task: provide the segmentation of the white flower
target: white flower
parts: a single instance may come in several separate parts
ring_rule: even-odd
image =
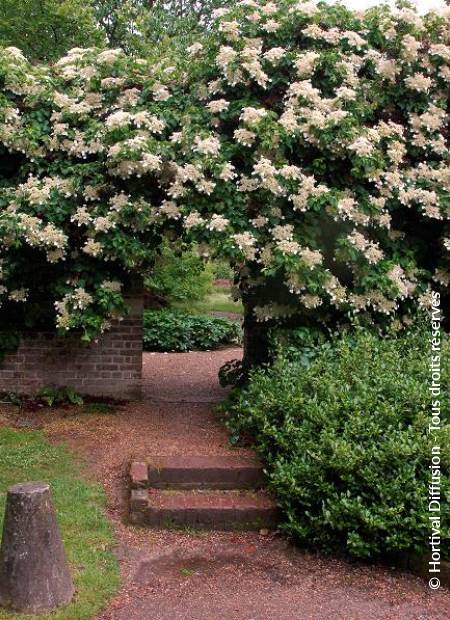
[[[208,103],[207,107],[211,112],[215,113],[219,113],[223,111],[228,109],[229,105],[230,105],[229,102],[224,99],[220,99],[218,100],[214,100]]]
[[[235,40],[238,38],[240,31],[239,23],[235,20],[229,22],[225,21],[222,21],[219,26],[219,31],[225,33],[230,40]]]
[[[190,46],[186,49],[187,53],[191,56],[194,56],[203,49],[203,45],[201,43],[197,42],[196,42]]]
[[[135,124],[137,128],[145,127],[154,133],[161,133],[165,126],[164,122],[154,115],[148,114],[150,113],[146,111],[142,111],[134,114],[133,119]]]
[[[427,289],[418,299],[419,306],[424,309],[430,309],[433,305],[433,298],[431,289]]]
[[[226,46],[221,46],[218,54],[216,58],[216,62],[219,67],[225,70],[227,69],[229,64],[237,57],[237,53],[232,47]]]
[[[122,54],[123,56],[123,50],[119,48],[113,49],[106,50],[97,55],[97,61],[101,63],[110,64],[114,63]]]
[[[121,194],[116,194],[110,198],[109,203],[110,204],[112,209],[116,211],[119,211],[129,204],[129,197],[123,192],[119,193]]]
[[[421,30],[423,29],[423,21],[421,17],[417,13],[414,9],[409,8],[405,7],[400,9],[397,13],[397,17],[399,21],[404,21],[415,26],[416,29]]]
[[[267,15],[267,16],[275,14],[278,10],[277,5],[273,2],[266,2],[268,3],[261,5],[261,10],[262,14]]]
[[[163,202],[159,210],[161,214],[162,214],[169,218],[174,219],[178,219],[180,216],[180,211],[178,207],[175,202],[171,201],[163,201]]]
[[[126,126],[132,121],[133,115],[125,111],[120,110],[114,113],[113,113],[106,118],[105,124],[109,129],[113,129]]]
[[[122,283],[118,281],[117,281],[106,280],[102,282],[101,287],[106,290],[113,292],[120,292],[122,287]]]
[[[381,58],[375,62],[375,68],[378,74],[384,78],[394,82],[399,71],[396,63],[393,59]]]
[[[339,99],[348,100],[355,100],[357,95],[355,90],[351,88],[344,86],[342,86],[336,89],[336,95]]]
[[[125,79],[123,78],[108,77],[101,80],[101,87],[107,89],[117,88],[121,86],[125,83]]]
[[[234,137],[237,142],[245,146],[251,146],[256,138],[256,134],[254,132],[244,129],[238,129],[234,131]]]
[[[383,258],[384,254],[379,247],[377,243],[371,242],[365,238],[362,234],[355,230],[351,234],[347,236],[348,241],[360,251],[363,253],[367,260],[371,264],[376,264]]]
[[[189,229],[193,227],[203,225],[205,222],[204,218],[202,218],[198,212],[199,211],[194,211],[184,218],[184,225],[186,229]]]
[[[270,33],[275,32],[280,28],[280,23],[273,19],[270,19],[262,25],[262,28],[266,31]]]
[[[4,51],[11,55],[16,60],[22,61],[26,60],[25,56],[24,56],[22,51],[18,48],[13,46],[9,46],[4,49]]]
[[[300,13],[309,16],[313,15],[318,12],[319,8],[315,2],[311,2],[300,0],[298,3],[289,9],[289,13]]]
[[[101,243],[96,241],[93,239],[88,239],[82,248],[82,251],[87,254],[95,257],[99,255],[102,251],[103,247]]]
[[[313,73],[315,65],[320,56],[317,52],[312,51],[310,52],[306,52],[301,55],[296,59],[295,64],[298,73],[300,77],[309,77]]]
[[[283,112],[278,121],[279,123],[288,133],[293,134],[298,130],[299,126],[294,110],[292,108],[288,108]]]
[[[307,266],[311,268],[322,263],[323,257],[320,251],[316,250],[312,250],[307,247],[300,251],[300,256],[303,261]]]
[[[270,49],[264,53],[264,58],[269,62],[274,64],[278,62],[286,53],[285,49],[281,47],[275,47]]]
[[[355,49],[360,49],[366,45],[367,41],[364,39],[357,33],[353,31],[344,31],[342,34],[342,38],[346,38],[350,46],[357,48]]]
[[[419,92],[428,92],[432,82],[431,78],[424,75],[420,73],[415,73],[414,75],[410,76],[405,79],[405,83],[410,89],[415,90]]]
[[[348,149],[353,151],[359,156],[368,156],[372,154],[374,147],[372,143],[364,136],[360,136],[353,142],[348,146]]]
[[[217,214],[213,214],[210,221],[207,226],[208,229],[213,231],[217,231],[221,232],[225,230],[229,223],[228,219],[222,216]]]
[[[273,239],[279,241],[288,240],[292,240],[293,236],[293,229],[294,229],[293,225],[287,224],[289,225],[279,225],[274,227],[271,231]]]
[[[220,19],[222,17],[226,15],[229,11],[229,9],[222,7],[223,8],[214,9],[211,14],[211,19],[214,20]]]
[[[174,143],[180,143],[183,139],[183,132],[181,131],[177,132],[173,132],[170,137],[170,141]]]
[[[155,101],[164,101],[168,100],[171,96],[169,89],[165,85],[158,83],[153,86],[153,97]]]
[[[27,299],[28,293],[27,289],[23,288],[12,290],[11,290],[8,296],[11,301],[20,302],[25,302]]]
[[[305,294],[304,294],[299,297],[301,303],[308,309],[313,309],[321,305],[322,304],[322,300],[317,295]]]
[[[108,217],[100,216],[93,220],[94,229],[98,232],[106,232],[111,229],[115,227],[115,223]]]
[[[256,240],[254,236],[253,236],[248,232],[243,232],[245,233],[241,233],[235,234],[234,233],[233,238],[239,247],[249,246],[253,246],[255,244]]]
[[[243,122],[249,125],[255,125],[263,118],[267,115],[267,110],[263,108],[247,107],[243,108],[241,113],[240,118]]]
[[[91,220],[91,217],[86,207],[79,207],[76,211],[72,216],[71,218],[71,222],[75,222],[79,225],[77,226],[85,225],[89,224]]]
[[[430,45],[429,52],[430,55],[434,55],[439,56],[444,59],[448,61],[450,60],[450,46],[441,43],[438,43]]]
[[[408,61],[413,61],[418,58],[418,53],[421,47],[422,43],[409,34],[402,37],[401,43],[403,48],[401,52],[402,56]]]
[[[237,175],[236,174],[234,165],[229,162],[228,162],[226,163],[225,163],[219,175],[219,178],[225,181],[230,181],[234,179]]]
[[[79,287],[75,289],[70,297],[70,300],[75,308],[77,308],[81,310],[85,308],[93,302],[93,298],[91,294],[89,294],[83,287]]]
[[[249,221],[256,228],[263,228],[268,222],[268,218],[263,216],[259,216]]]
[[[150,153],[144,153],[142,156],[142,169],[145,171],[159,171],[162,166],[162,160],[161,156]]]
[[[212,155],[217,155],[220,150],[220,140],[214,136],[210,136],[206,138],[201,138],[200,136],[196,136],[194,139],[193,151],[197,152],[201,154]]]

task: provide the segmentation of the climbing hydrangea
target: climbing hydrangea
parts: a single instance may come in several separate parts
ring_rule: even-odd
[[[121,50],[72,50],[52,67],[32,67],[16,48],[2,50],[0,60],[4,89],[0,104],[0,140],[10,162],[2,172],[0,213],[1,257],[0,299],[5,312],[15,313],[16,306],[33,309],[39,298],[50,299],[57,326],[63,329],[83,328],[88,336],[124,312],[122,292],[131,275],[150,269],[161,237],[184,237],[197,243],[202,253],[226,256],[235,267],[241,292],[257,320],[280,320],[293,314],[324,322],[356,314],[379,321],[391,319],[406,322],[413,308],[430,304],[430,287],[439,287],[446,296],[450,280],[450,215],[447,129],[450,35],[448,12],[419,15],[411,8],[374,8],[361,12],[315,2],[242,0],[233,8],[214,11],[212,31],[187,49],[187,59],[128,59]]]

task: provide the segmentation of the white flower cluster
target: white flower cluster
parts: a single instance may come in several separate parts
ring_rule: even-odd
[[[330,304],[346,312],[370,312],[389,317],[401,307],[424,302],[429,285],[450,286],[450,178],[447,128],[450,49],[448,14],[420,16],[411,8],[337,12],[329,4],[300,0],[243,0],[231,8],[214,10],[211,32],[188,47],[189,62],[171,63],[162,56],[157,62],[128,58],[122,50],[72,50],[51,68],[32,66],[15,47],[0,51],[5,92],[0,104],[0,141],[6,152],[25,158],[26,164],[1,183],[0,224],[1,300],[25,301],[34,295],[19,278],[14,252],[21,244],[47,263],[66,262],[70,272],[58,282],[57,321],[62,330],[81,326],[100,311],[97,299],[119,297],[125,275],[151,266],[159,235],[182,235],[209,253],[209,245],[239,267],[243,286],[262,286],[267,277],[280,279],[292,304],[261,303],[255,311],[260,320],[276,319],[301,311],[325,315]],[[96,323],[104,326],[117,310],[110,306]],[[426,255],[431,237],[437,244],[431,260]],[[90,283],[80,282],[80,273],[91,270]]]

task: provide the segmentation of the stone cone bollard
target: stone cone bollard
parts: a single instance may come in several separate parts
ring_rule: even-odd
[[[28,482],[10,487],[7,494],[5,518],[0,553],[0,605],[24,612],[32,613],[52,610],[57,607],[68,603],[72,598],[74,590],[59,531],[51,498],[49,484],[42,482]]]

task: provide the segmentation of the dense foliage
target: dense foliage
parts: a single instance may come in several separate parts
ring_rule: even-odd
[[[165,299],[169,305],[175,302],[187,302],[203,300],[211,290],[215,273],[212,263],[205,263],[193,249],[175,248],[167,244],[163,244],[160,254],[157,258],[151,272],[144,282],[144,286]]]
[[[357,315],[362,320],[409,322],[413,308],[430,302],[430,285],[448,291],[450,238],[446,129],[450,53],[447,15],[432,13],[422,17],[409,7],[392,10],[383,7],[355,13],[341,6],[313,2],[245,0],[234,8],[213,10],[208,33],[186,50],[190,61],[167,54],[156,60],[127,58],[121,50],[74,49],[52,67],[32,66],[15,47],[1,51],[0,139],[3,156],[0,177],[1,320],[29,324],[49,322],[62,330],[81,329],[88,338],[125,312],[122,291],[132,275],[146,273],[152,267],[161,235],[198,242],[204,254],[218,254],[235,265],[248,316],[271,325],[296,316],[301,323],[336,324]]]
[[[178,352],[196,350],[210,350],[224,344],[239,343],[241,331],[239,324],[223,318],[209,317],[205,315],[193,315],[182,311],[162,310],[147,310],[144,314],[144,350],[149,351]]]
[[[6,47],[10,45],[19,45],[24,53],[32,60],[48,60],[60,58],[71,48],[75,46],[92,46],[105,44],[106,40],[103,32],[97,25],[91,0],[2,0],[0,7],[0,45]]]
[[[249,385],[224,406],[228,426],[236,437],[249,434],[267,465],[271,489],[276,493],[284,514],[282,527],[302,543],[313,548],[365,557],[404,551],[426,552],[428,547],[429,521],[427,490],[430,479],[431,446],[434,440],[428,433],[430,414],[430,398],[428,390],[429,358],[424,353],[429,345],[428,334],[419,332],[395,339],[380,339],[366,332],[337,341],[333,348],[326,346],[319,348],[313,360],[303,358],[288,362],[280,357],[271,370],[254,371]],[[438,441],[442,448],[441,459],[442,502],[450,498],[450,399],[447,391],[440,402],[443,422]],[[442,385],[448,385],[450,378],[450,343],[447,338],[442,353]],[[443,549],[450,536],[448,522],[441,531]]]
[[[2,0],[0,7],[0,46],[19,45],[26,56],[33,60],[56,60],[65,54],[73,47],[89,47],[96,46],[116,48],[120,47],[129,54],[152,55],[156,46],[163,48],[166,54],[171,46],[183,50],[191,43],[193,37],[209,28],[212,10],[235,2],[224,0],[22,0]]]

